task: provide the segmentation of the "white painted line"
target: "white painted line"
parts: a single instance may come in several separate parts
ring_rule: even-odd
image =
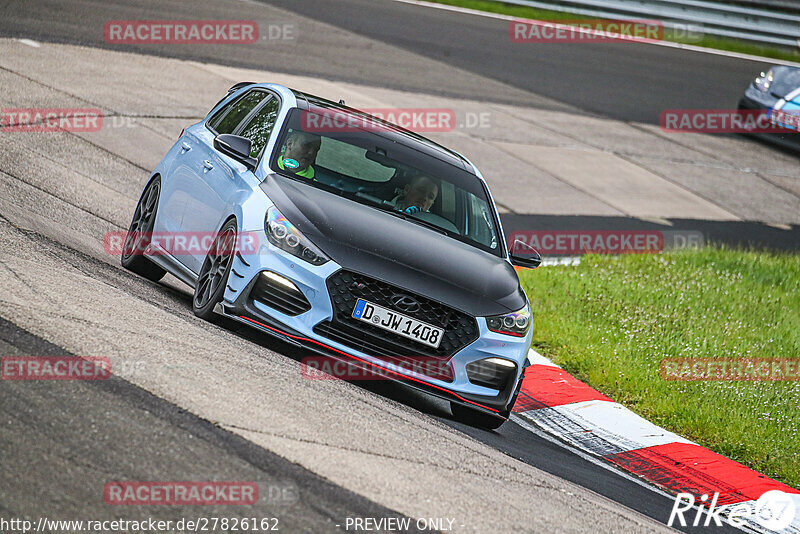
[[[578,448],[567,442],[560,440],[553,436],[551,432],[520,416],[520,414],[512,413],[511,420],[526,430],[550,442],[561,446],[581,458],[616,474],[653,492],[671,499],[675,497],[661,489],[646,482],[640,478],[628,472],[619,469],[612,464],[599,458],[593,454],[589,454],[582,449]]]
[[[30,46],[36,48],[40,48],[41,46],[38,42],[28,39],[18,39],[19,42],[28,46]]]
[[[555,367],[560,368],[559,366],[533,349],[531,347],[528,352],[528,359],[532,365],[543,365]]]
[[[739,53],[673,42],[652,40],[648,41],[640,40],[634,41],[629,38],[619,37],[619,39],[627,42],[659,46],[733,58],[796,67],[800,67],[800,63],[748,54]],[[392,0],[398,2],[453,12],[509,21],[518,20],[533,23],[539,23],[544,22],[529,19],[459,7],[429,2],[421,0]],[[585,32],[593,33],[597,30],[581,29]],[[617,38],[601,32],[604,37]]]
[[[537,426],[535,422],[529,421],[517,414],[512,414],[511,420],[524,429],[548,441],[564,448],[581,458],[595,465],[613,473],[652,492],[665,497],[671,500],[675,500],[675,496],[626,471],[619,469],[612,464],[599,458],[594,454],[590,454],[568,442],[558,439],[548,430]],[[738,528],[746,532],[755,532],[772,534],[762,528],[753,528],[749,525]],[[685,516],[687,519],[695,517],[695,514],[687,512]],[[699,506],[694,506],[690,509],[694,511],[699,510]],[[785,531],[794,534],[800,534],[793,531]],[[748,504],[755,501],[747,501]],[[800,506],[796,509],[800,510]],[[780,534],[787,534],[783,532]]]
[[[602,456],[648,447],[678,442],[687,444],[691,442],[648,421],[618,403],[598,400],[590,400],[549,408],[540,409],[519,413],[520,417],[525,418],[548,430],[577,447],[590,453]]]

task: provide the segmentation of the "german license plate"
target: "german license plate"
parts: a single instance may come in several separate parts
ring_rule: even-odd
[[[352,313],[353,318],[366,322],[383,329],[434,348],[438,348],[441,342],[444,333],[443,329],[370,302],[359,298]]]

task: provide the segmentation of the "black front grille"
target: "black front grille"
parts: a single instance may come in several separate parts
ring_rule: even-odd
[[[250,298],[256,301],[260,302],[289,316],[296,316],[311,309],[311,305],[304,295],[296,286],[290,287],[281,283],[271,279],[263,272],[259,276],[250,293]]]
[[[449,358],[479,337],[476,319],[467,314],[435,301],[381,281],[353,272],[342,270],[328,278],[327,285],[332,301],[334,312],[333,322],[320,322],[314,329],[316,333],[376,357],[389,358],[404,358],[418,356]],[[436,349],[351,317],[352,313],[359,298],[399,312],[444,329],[444,333],[440,346]],[[398,309],[392,301],[400,296],[410,296],[419,303],[418,309]]]

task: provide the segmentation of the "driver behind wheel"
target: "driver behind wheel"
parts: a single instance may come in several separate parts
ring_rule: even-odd
[[[315,175],[315,171],[312,165],[315,162],[317,154],[321,146],[321,138],[316,135],[300,131],[295,131],[289,134],[285,143],[283,153],[278,159],[277,164],[281,170],[287,170],[299,176],[314,179]]]
[[[402,192],[391,201],[391,205],[395,208],[406,213],[411,213],[423,211],[428,212],[432,206],[438,195],[439,187],[436,180],[424,174],[418,174],[410,183],[406,184]]]

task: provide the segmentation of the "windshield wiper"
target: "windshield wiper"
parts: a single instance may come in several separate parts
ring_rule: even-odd
[[[347,195],[353,200],[360,203],[360,201],[367,201],[369,205],[403,219],[407,221],[407,216],[390,205],[385,203],[385,201],[374,199],[366,195],[362,195],[355,193],[356,194]]]
[[[437,225],[421,219],[414,217],[413,214],[407,214],[386,203],[386,201],[379,201],[368,196],[364,195],[360,195],[356,194],[352,196],[360,200],[366,200],[371,205],[394,216],[404,220],[413,222],[420,225],[438,232],[449,237],[452,237],[451,233]]]
[[[451,233],[445,229],[433,223],[418,218],[412,217],[405,217],[406,219],[415,223],[421,225],[438,232],[449,237],[452,237]]]

